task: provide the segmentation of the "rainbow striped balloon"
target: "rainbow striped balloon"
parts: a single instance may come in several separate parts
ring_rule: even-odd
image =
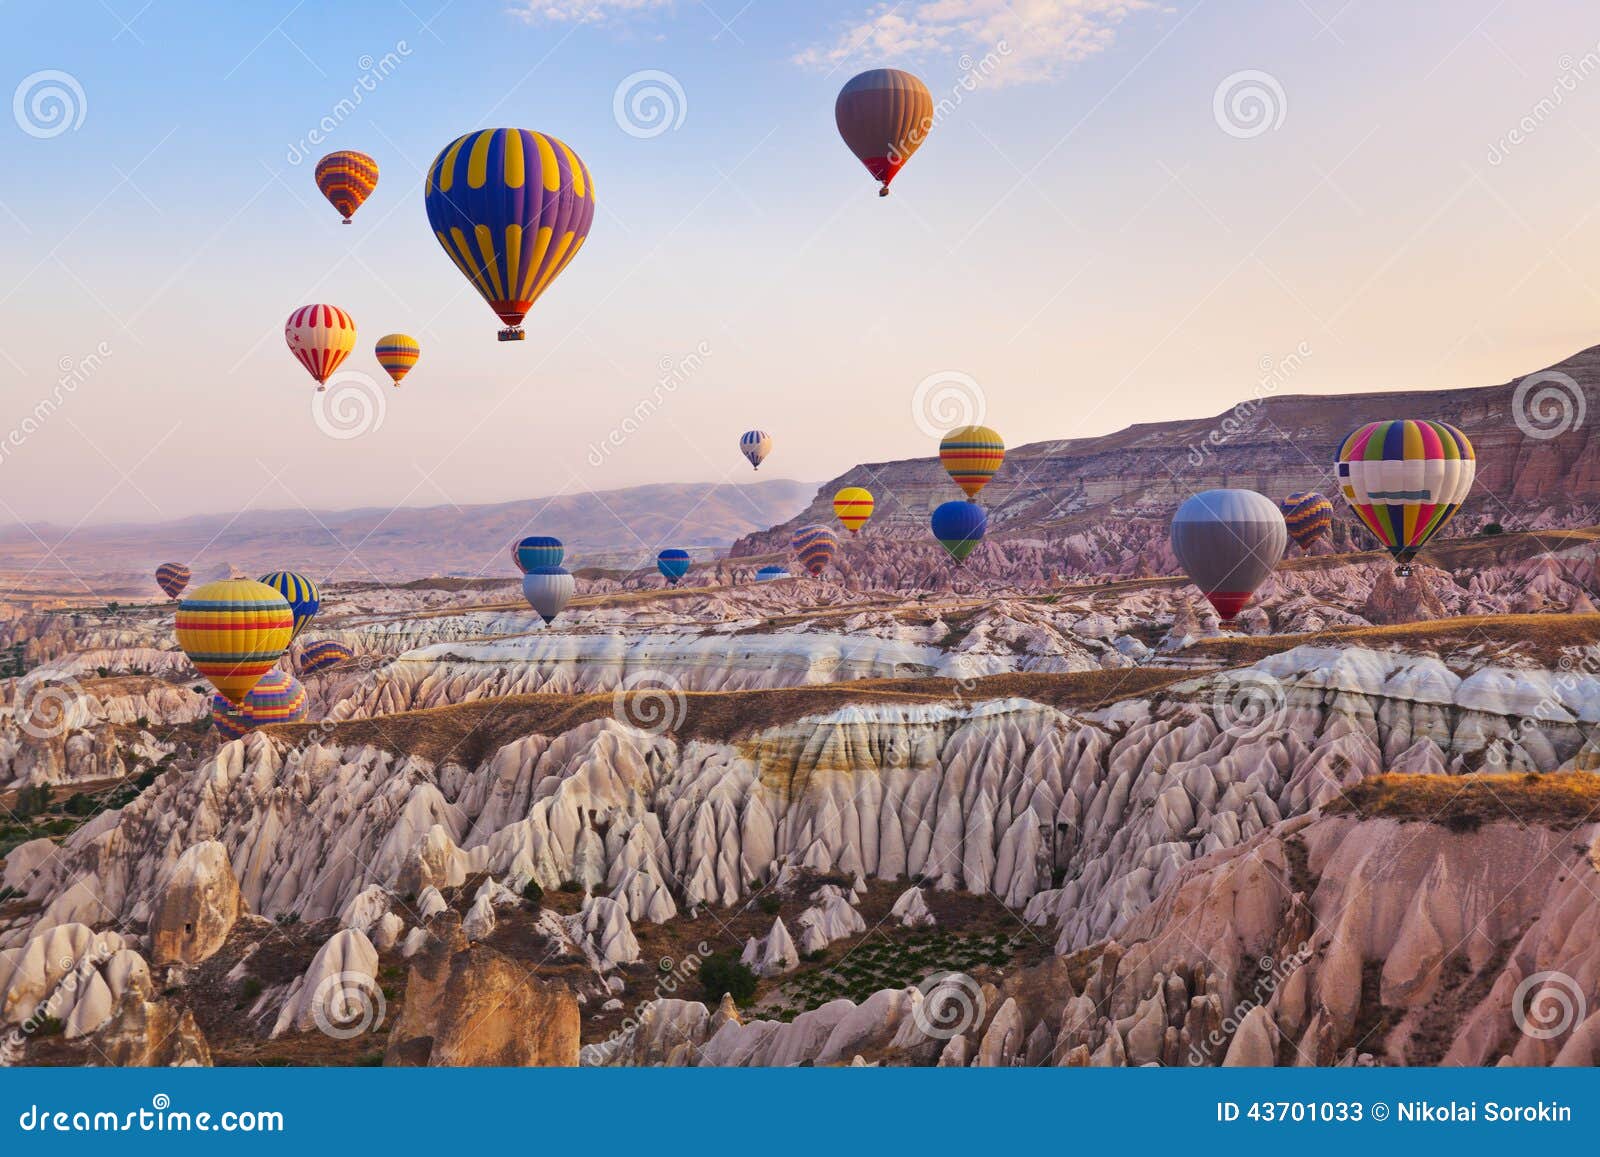
[[[258,727],[274,723],[298,722],[304,719],[308,710],[307,695],[303,686],[286,671],[274,668],[261,678],[245,697],[243,703],[236,706],[220,695],[213,695],[212,721],[217,730],[228,739],[238,739]]]
[[[1341,492],[1356,514],[1398,562],[1404,574],[1416,554],[1452,518],[1469,493],[1475,477],[1475,454],[1469,439],[1456,427],[1430,420],[1393,420],[1368,423],[1348,436],[1337,453],[1337,469]]]
[[[845,487],[838,491],[833,498],[833,509],[836,517],[852,534],[856,534],[861,526],[871,517],[875,507],[873,495],[862,487]]]
[[[425,181],[425,210],[435,237],[456,266],[505,324],[499,340],[523,340],[522,318],[578,253],[591,228],[596,206],[594,184],[586,166],[568,145],[552,136],[518,128],[496,128],[467,133],[450,143],[436,157]]]
[[[339,150],[324,156],[318,163],[315,170],[315,182],[324,196],[344,218],[343,224],[349,225],[353,214],[374,190],[379,178],[379,170],[376,161],[368,155],[354,150]]]
[[[259,581],[277,591],[290,605],[293,615],[293,631],[290,641],[299,634],[320,609],[320,593],[316,584],[307,577],[293,572],[280,571],[261,576]]]
[[[951,477],[970,499],[975,498],[1003,464],[1006,447],[997,432],[987,427],[972,425],[950,431],[940,443],[940,461]]]
[[[378,338],[375,348],[375,354],[381,366],[389,375],[396,387],[414,366],[421,355],[420,344],[407,334],[393,333]]]
[[[801,563],[813,577],[819,576],[833,559],[838,550],[839,540],[832,530],[824,526],[814,525],[800,528],[792,537],[791,546],[798,556]]]
[[[313,674],[353,659],[354,655],[350,648],[334,640],[320,640],[307,645],[300,651],[297,665],[301,675]]]
[[[292,638],[294,618],[289,604],[277,590],[250,579],[227,579],[206,584],[181,601],[176,613],[177,642],[196,668],[228,702],[238,705],[281,656]]]
[[[158,585],[169,598],[177,598],[186,587],[191,577],[191,571],[188,566],[178,563],[163,563],[156,569],[155,578]]]
[[[327,380],[353,351],[356,340],[356,326],[349,314],[335,306],[323,303],[299,307],[290,315],[285,327],[285,339],[290,350],[323,390]]]
[[[1318,492],[1294,492],[1279,503],[1290,535],[1303,550],[1308,550],[1314,542],[1328,534],[1331,529],[1334,512],[1331,502]]]

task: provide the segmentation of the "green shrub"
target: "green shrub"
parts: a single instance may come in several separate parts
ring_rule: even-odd
[[[754,997],[757,986],[757,978],[751,969],[730,954],[720,953],[708,957],[703,963],[700,970],[700,978],[705,999],[710,1005],[719,1002],[723,994],[729,994],[737,1004],[746,1004]]]
[[[1493,536],[1505,533],[1503,525],[1497,522],[1490,522],[1483,526],[1480,533],[1485,536]]]
[[[758,902],[758,906],[763,913],[770,915],[777,915],[781,909],[781,897],[769,893],[761,896]]]
[[[521,891],[522,898],[529,906],[536,910],[541,906],[544,894],[542,887],[534,880],[530,880]]]
[[[575,880],[565,880],[560,886],[560,891],[569,894],[581,894],[584,890],[582,884]]]

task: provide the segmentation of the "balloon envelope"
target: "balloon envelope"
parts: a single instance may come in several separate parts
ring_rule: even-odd
[[[420,344],[407,334],[393,333],[379,337],[375,346],[375,354],[381,366],[397,386],[415,365],[420,356]]]
[[[844,487],[836,493],[833,500],[833,507],[835,515],[844,526],[853,534],[871,517],[875,506],[873,497],[869,491],[860,487]]]
[[[930,522],[933,533],[947,552],[959,563],[963,562],[986,534],[987,517],[983,509],[974,503],[956,500],[939,505],[932,514]]]
[[[176,634],[179,645],[194,665],[229,703],[240,704],[251,688],[273,667],[289,643],[293,632],[293,611],[280,593],[267,585],[248,579],[227,579],[203,585],[181,601],[176,614]]]
[[[1318,492],[1296,492],[1288,495],[1279,505],[1284,516],[1289,534],[1303,550],[1308,550],[1313,543],[1330,533],[1334,511],[1331,502]]]
[[[676,586],[690,568],[691,560],[687,551],[675,548],[670,548],[659,552],[657,559],[658,569],[671,585]]]
[[[924,141],[933,124],[934,104],[926,85],[914,74],[895,69],[873,69],[854,76],[843,86],[836,99],[835,115],[837,128],[847,146],[881,185],[880,196],[886,195],[895,176]]]
[[[1341,492],[1356,514],[1400,564],[1405,565],[1453,517],[1470,492],[1475,476],[1475,451],[1462,431],[1445,423],[1427,420],[1391,420],[1369,423],[1348,436],[1337,453],[1337,471]]]
[[[314,304],[298,308],[289,317],[285,327],[285,339],[290,350],[321,388],[354,349],[356,339],[356,327],[349,314],[338,307],[326,304]]]
[[[261,576],[259,581],[277,591],[290,606],[293,616],[293,629],[291,640],[299,634],[320,609],[320,592],[316,584],[307,577],[293,572],[280,571]]]
[[[156,569],[155,578],[160,589],[170,598],[177,598],[186,587],[191,577],[190,567],[180,563],[163,563]]]
[[[790,573],[784,566],[768,565],[757,570],[755,578],[760,582],[765,582],[790,577]]]
[[[814,577],[820,575],[833,559],[838,549],[838,539],[832,530],[824,526],[812,525],[797,530],[792,537],[791,545],[805,569]]]
[[[522,339],[522,318],[577,254],[589,232],[595,212],[594,184],[586,167],[569,146],[552,136],[518,128],[497,128],[467,133],[446,146],[432,163],[425,184],[425,209],[434,235],[452,261],[505,324],[500,340]]]
[[[307,696],[303,686],[288,672],[275,668],[265,674],[246,695],[243,702],[236,707],[220,694],[213,696],[212,721],[217,730],[229,739],[239,738],[258,727],[273,723],[297,722],[304,719],[308,710]]]
[[[572,597],[575,589],[575,583],[572,575],[560,567],[535,569],[523,577],[522,587],[525,599],[547,624],[560,614]]]
[[[772,448],[772,437],[763,431],[753,430],[744,433],[739,440],[740,451],[751,463],[754,468],[758,468]]]
[[[300,651],[297,665],[301,675],[308,675],[324,670],[353,659],[354,655],[350,648],[334,640],[320,640],[304,646]]]
[[[1179,507],[1171,525],[1171,544],[1176,557],[1192,581],[1210,601],[1224,621],[1231,621],[1277,564],[1287,547],[1288,533],[1282,513],[1272,501],[1254,491],[1239,489],[1218,489],[1194,494]]]
[[[1004,444],[997,432],[987,427],[973,425],[951,430],[940,443],[940,461],[951,477],[970,499],[975,497],[991,479],[1003,463],[1005,452]]]
[[[378,182],[379,172],[376,161],[366,154],[352,150],[341,150],[326,155],[318,163],[315,170],[315,182],[324,196],[344,218],[344,223],[349,225],[351,217],[372,192]]]
[[[541,569],[560,568],[564,559],[564,546],[560,539],[549,536],[528,536],[513,545],[512,553],[519,569],[525,574]]]

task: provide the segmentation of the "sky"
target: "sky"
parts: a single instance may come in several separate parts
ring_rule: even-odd
[[[257,508],[458,505],[669,481],[750,480],[737,436],[759,426],[776,441],[762,475],[822,481],[859,462],[927,455],[945,426],[979,417],[1013,443],[1107,433],[1132,423],[1215,414],[1262,389],[1316,394],[1498,383],[1556,361],[1600,338],[1600,16],[1589,3],[1111,0],[813,0],[545,0],[541,3],[97,0],[7,5],[0,78],[14,94],[0,143],[0,522],[47,520],[65,527]],[[586,247],[529,315],[525,343],[497,343],[498,322],[433,241],[423,210],[423,172],[459,133],[505,124],[560,136],[593,173],[599,209]],[[854,72],[883,65],[915,70],[942,106],[937,123],[886,199],[838,138],[831,111],[836,91]],[[314,300],[346,308],[362,335],[344,378],[322,397],[283,343],[286,315]],[[316,157],[339,147],[371,153],[382,178],[348,228],[313,186]],[[424,354],[398,391],[376,366],[371,341],[392,330],[416,335]]]

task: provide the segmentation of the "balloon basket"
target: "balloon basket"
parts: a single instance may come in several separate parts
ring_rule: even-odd
[[[499,331],[497,336],[499,341],[504,342],[525,340],[525,333],[520,327],[509,327]]]
[[[1403,578],[1412,577],[1412,567],[1408,564],[1399,564],[1396,569],[1396,575]]]
[[[878,195],[880,198],[889,196],[890,190],[889,185],[885,184],[878,190]]]

